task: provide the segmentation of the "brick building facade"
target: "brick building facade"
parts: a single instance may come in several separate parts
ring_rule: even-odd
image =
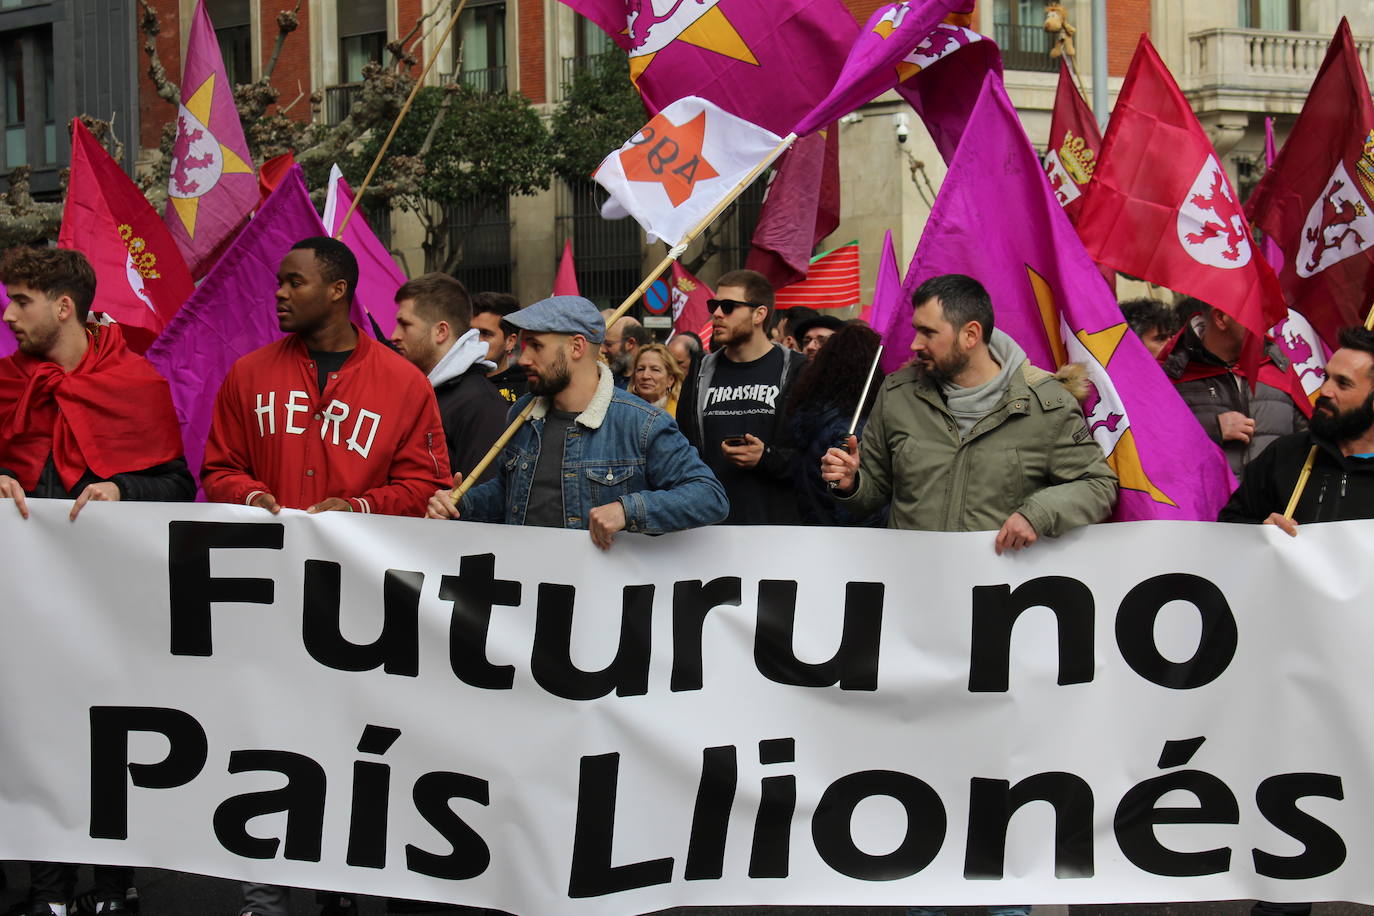
[[[1350,15],[1356,35],[1374,35],[1374,9],[1358,0],[1254,0],[1202,5],[1182,0],[1106,0],[1109,91],[1115,94],[1140,34],[1148,30],[1229,164],[1240,178],[1259,149],[1265,113],[1278,116],[1281,137],[1299,108],[1325,44],[1341,15]],[[468,233],[460,276],[479,288],[508,288],[527,301],[547,294],[563,240],[572,238],[584,291],[605,302],[616,302],[660,256],[632,224],[607,224],[596,215],[596,189],[557,183],[548,192],[516,199]],[[842,224],[825,244],[861,240],[865,293],[871,293],[882,234],[891,228],[902,259],[913,251],[930,208],[926,179],[937,189],[945,167],[917,120],[891,92],[863,108],[841,126]],[[606,41],[599,31],[556,0],[469,0],[455,36],[439,54],[432,81],[456,77],[486,90],[522,92],[543,114],[551,113],[568,72]],[[299,0],[296,31],[286,38],[272,78],[291,117],[310,117],[309,93],[323,92],[322,119],[341,118],[363,59],[382,56],[386,42],[410,33],[417,19],[440,0]],[[49,104],[41,92],[42,60],[31,51],[35,33],[53,46],[68,42],[86,7],[113,8],[126,0],[0,0],[0,72],[30,77],[20,87],[10,78],[5,136],[24,137],[52,175],[66,156],[66,140],[59,135],[51,152],[42,148],[48,124],[62,123],[78,109],[98,114],[115,104],[110,96],[90,102],[59,74],[49,93],[59,104]],[[1005,53],[1007,86],[1033,142],[1042,142],[1047,133],[1056,77],[1043,24],[1044,0],[977,0],[975,27],[995,38]],[[233,80],[258,76],[275,51],[278,12],[289,0],[206,0]],[[153,92],[138,35],[108,31],[108,42],[122,42],[124,75],[139,97],[135,115],[118,122],[138,137],[132,147],[153,150],[175,108]],[[721,229],[722,250],[701,274],[707,280],[743,262],[762,188],[748,193]],[[178,75],[195,0],[149,0],[164,25],[157,47],[169,74]],[[425,270],[416,222],[396,213],[388,235],[393,250],[411,275]],[[1091,74],[1091,0],[1062,0],[1078,31],[1078,66],[1086,84]],[[16,121],[15,105],[47,105],[42,126]],[[845,0],[861,23],[884,0]],[[436,28],[422,41],[421,54],[435,52]],[[34,33],[34,11],[41,11],[52,24]],[[894,127],[907,122],[910,138],[899,144]],[[472,217],[456,208],[446,215],[455,223]],[[30,57],[12,38],[29,36]]]

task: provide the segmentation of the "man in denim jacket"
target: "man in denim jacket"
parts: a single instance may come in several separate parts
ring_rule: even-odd
[[[510,417],[516,417],[532,397],[537,399],[529,418],[501,452],[497,477],[471,489],[455,509],[448,490],[437,491],[428,504],[429,517],[589,530],[596,545],[607,550],[619,530],[656,534],[713,524],[725,518],[729,506],[723,487],[680,432],[669,414],[616,387],[610,370],[596,359],[606,330],[601,315],[591,301],[577,296],[554,296],[509,315],[506,320],[521,329],[522,354],[518,363],[526,372],[530,392],[511,407]]]

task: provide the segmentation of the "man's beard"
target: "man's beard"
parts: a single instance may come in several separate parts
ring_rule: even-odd
[[[955,351],[944,361],[932,357],[929,363],[923,361],[918,358],[914,364],[918,369],[937,386],[954,385],[954,378],[964,371],[970,363],[970,357],[968,353]]]
[[[1361,405],[1344,411],[1336,411],[1331,399],[1324,396],[1318,398],[1310,422],[1310,429],[1318,436],[1336,443],[1346,442],[1359,438],[1374,425],[1374,392]]]
[[[528,391],[534,395],[547,396],[554,396],[566,389],[571,381],[571,374],[565,352],[560,351],[546,374],[536,373],[535,379],[528,383]]]
[[[620,376],[624,376],[628,374],[631,366],[631,355],[622,351],[611,356],[609,360],[608,365],[613,374]]]
[[[60,326],[54,321],[51,325],[30,328],[17,342],[18,349],[27,355],[45,359],[60,337]]]

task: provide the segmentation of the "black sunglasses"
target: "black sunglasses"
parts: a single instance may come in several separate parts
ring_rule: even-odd
[[[762,304],[750,302],[743,302],[735,300],[725,299],[708,299],[706,303],[708,307],[708,312],[714,313],[718,308],[724,316],[728,316],[737,308],[743,307],[750,308],[758,308],[763,307]]]

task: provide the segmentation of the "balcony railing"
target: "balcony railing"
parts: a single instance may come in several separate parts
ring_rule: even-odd
[[[363,88],[361,83],[356,83],[325,87],[325,111],[326,123],[331,126],[341,123],[349,113],[354,101]]]
[[[507,66],[502,66],[479,69],[463,70],[458,75],[461,82],[480,93],[501,94],[507,92]]]
[[[1296,111],[1305,97],[1325,55],[1331,37],[1322,34],[1235,28],[1220,28],[1194,33],[1189,36],[1187,72],[1189,93],[1226,97],[1226,108],[1274,110],[1273,102],[1286,102]],[[1367,72],[1374,62],[1374,38],[1355,38],[1357,51]],[[1247,98],[1254,100],[1255,106],[1247,105]]]
[[[588,55],[581,55],[562,58],[562,71],[559,92],[559,99],[565,98],[570,85],[579,74],[585,73],[600,76],[615,68],[626,69],[624,54],[617,49],[611,51]]]
[[[1030,25],[1004,24],[994,24],[994,38],[1001,50],[1006,69],[1049,72],[1058,72],[1058,61],[1049,57],[1051,39],[1041,23]]]

